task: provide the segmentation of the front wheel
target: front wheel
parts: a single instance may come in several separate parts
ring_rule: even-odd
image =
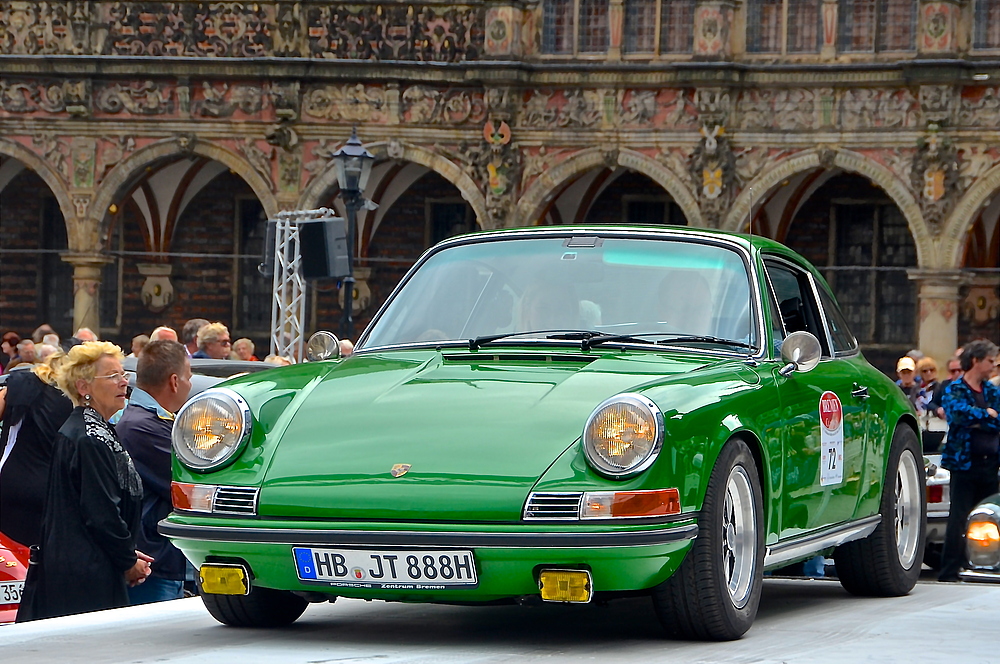
[[[919,576],[925,541],[925,478],[918,439],[913,430],[905,425],[900,425],[893,435],[880,506],[881,521],[877,528],[866,538],[841,545],[834,552],[837,573],[843,587],[852,594],[864,596],[903,596],[911,591]]]
[[[712,472],[699,521],[698,535],[679,569],[652,592],[653,602],[662,625],[671,636],[707,640],[731,640],[741,637],[755,620],[761,594],[764,539],[762,493],[755,461],[745,441],[733,439],[723,448]]]
[[[291,624],[300,617],[308,605],[307,601],[291,592],[260,587],[254,587],[248,595],[222,595],[202,593],[203,602],[210,614],[218,621],[226,625],[238,627],[281,627]]]

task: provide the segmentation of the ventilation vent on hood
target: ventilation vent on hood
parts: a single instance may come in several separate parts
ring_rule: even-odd
[[[581,501],[583,496],[582,492],[561,493],[553,492],[549,493],[535,492],[529,495],[524,512],[524,519],[528,520],[547,519],[578,520]]]
[[[442,355],[443,361],[461,363],[510,362],[553,363],[589,363],[599,358],[595,355],[573,354],[541,353],[532,354],[522,353],[499,353],[479,352],[477,353],[446,354]]]

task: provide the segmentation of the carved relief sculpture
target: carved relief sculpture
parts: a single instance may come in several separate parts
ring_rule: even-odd
[[[307,116],[334,121],[385,123],[387,119],[385,90],[381,88],[358,83],[338,86],[325,86],[314,88],[306,92],[303,98],[303,111]]]
[[[925,220],[934,234],[939,233],[946,218],[958,198],[958,177],[957,152],[949,138],[939,135],[937,126],[933,125],[925,138],[919,138],[917,145],[918,149],[913,158],[911,174],[911,184],[918,197]]]
[[[1000,125],[1000,87],[978,87],[976,88],[966,88],[960,101],[959,116],[959,124],[963,126],[980,127],[995,127]]]
[[[728,211],[730,202],[734,196],[736,167],[735,158],[722,126],[716,125],[711,128],[703,126],[700,131],[702,138],[692,154],[689,171],[693,180],[704,219],[710,226],[717,227]]]
[[[111,114],[118,114],[124,111],[133,115],[157,115],[171,113],[173,109],[173,104],[170,99],[172,91],[161,89],[160,85],[151,81],[135,84],[109,84],[96,94],[96,105],[99,111]]]
[[[426,86],[410,86],[401,95],[401,114],[404,122],[418,124],[437,124],[454,125],[482,121],[485,115],[484,97],[482,93],[457,90],[449,90],[442,92]]]

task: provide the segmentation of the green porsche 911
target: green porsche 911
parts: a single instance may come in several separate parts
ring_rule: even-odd
[[[911,591],[919,572],[924,536],[924,473],[915,414],[897,386],[865,361],[823,277],[795,252],[763,238],[684,227],[534,227],[454,237],[428,250],[402,280],[359,339],[353,356],[339,359],[335,336],[320,331],[310,342],[312,362],[237,378],[193,397],[178,415],[174,429],[174,512],[159,526],[199,569],[203,600],[214,618],[229,625],[279,626],[296,620],[309,603],[342,597],[440,603],[585,602],[646,593],[667,633],[684,638],[739,638],[756,618],[764,572],[831,550],[842,585],[855,595],[896,596]]]

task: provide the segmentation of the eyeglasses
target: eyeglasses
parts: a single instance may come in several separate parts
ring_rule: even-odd
[[[926,368],[921,370],[921,373],[936,373],[936,369],[932,368]]]
[[[101,376],[95,376],[95,379],[102,379],[111,380],[115,382],[120,382],[129,379],[129,372],[118,372],[107,375]]]
[[[957,374],[962,372],[962,370],[959,366],[959,368],[952,368],[947,371],[952,374]]]
[[[230,339],[226,339],[224,340],[215,340],[215,343],[217,343],[223,346],[227,346],[231,345],[231,341]]]

